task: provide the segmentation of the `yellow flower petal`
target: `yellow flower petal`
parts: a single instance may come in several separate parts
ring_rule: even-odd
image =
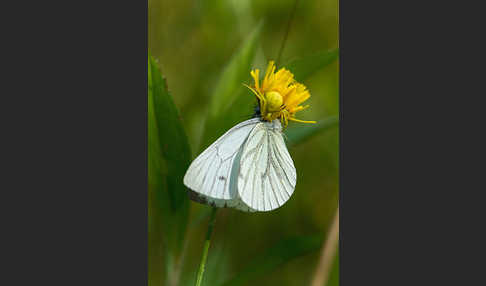
[[[258,91],[259,87],[259,69],[254,70],[256,71],[251,71],[251,75],[253,78],[255,82],[255,87]]]

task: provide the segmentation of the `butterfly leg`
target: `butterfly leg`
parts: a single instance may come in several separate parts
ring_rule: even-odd
[[[282,126],[286,127],[288,123],[288,112],[286,110],[282,110],[280,119]]]
[[[264,117],[267,113],[268,115],[266,108],[267,103],[265,97],[266,96],[261,95],[261,94],[251,87],[245,84],[245,86],[251,90],[255,95],[258,99],[260,104],[260,112]]]
[[[264,96],[261,96],[261,100],[260,98],[261,104],[261,113],[262,115],[266,115],[267,114],[266,105],[267,105],[266,100]]]

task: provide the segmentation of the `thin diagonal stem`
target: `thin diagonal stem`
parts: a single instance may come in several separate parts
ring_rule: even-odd
[[[294,16],[299,0],[295,0],[294,5],[288,20],[286,30],[284,36],[278,55],[276,62],[277,67],[280,63],[281,57],[286,43]]]
[[[328,232],[327,238],[325,243],[322,248],[321,256],[312,281],[312,286],[318,286],[327,285],[329,278],[329,274],[332,264],[334,256],[335,257],[337,250],[339,238],[339,207],[338,207],[333,221]]]
[[[211,237],[215,221],[216,216],[217,208],[213,207],[208,225],[208,228],[204,245],[203,252],[197,277],[196,282],[196,286],[200,286],[202,282],[203,277],[208,254],[209,246],[210,248]]]

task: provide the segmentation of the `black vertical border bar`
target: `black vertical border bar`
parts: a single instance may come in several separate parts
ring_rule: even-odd
[[[0,188],[9,198],[2,198],[2,242],[2,257],[6,266],[1,276],[0,285],[147,285],[147,231],[147,117],[148,1],[88,1],[75,2],[55,1],[4,3],[15,7],[3,8],[7,32],[2,39],[2,48],[10,49],[2,62],[2,67],[9,70],[2,82],[2,94],[9,101],[2,104],[2,122],[8,126],[2,128],[2,161],[5,172],[0,181]]]
[[[464,3],[428,1],[339,1],[340,33],[340,278],[341,285],[474,285],[484,284],[484,131],[484,19],[484,11],[477,2]]]

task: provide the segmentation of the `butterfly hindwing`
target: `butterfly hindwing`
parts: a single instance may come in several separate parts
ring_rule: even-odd
[[[251,131],[245,143],[241,152],[239,176],[238,177],[238,193],[242,202],[252,209],[259,211],[269,211],[277,208],[281,206],[289,199],[293,192],[296,184],[296,171],[291,157],[287,149],[282,135],[280,122],[275,121],[271,123],[265,122],[258,123]]]

